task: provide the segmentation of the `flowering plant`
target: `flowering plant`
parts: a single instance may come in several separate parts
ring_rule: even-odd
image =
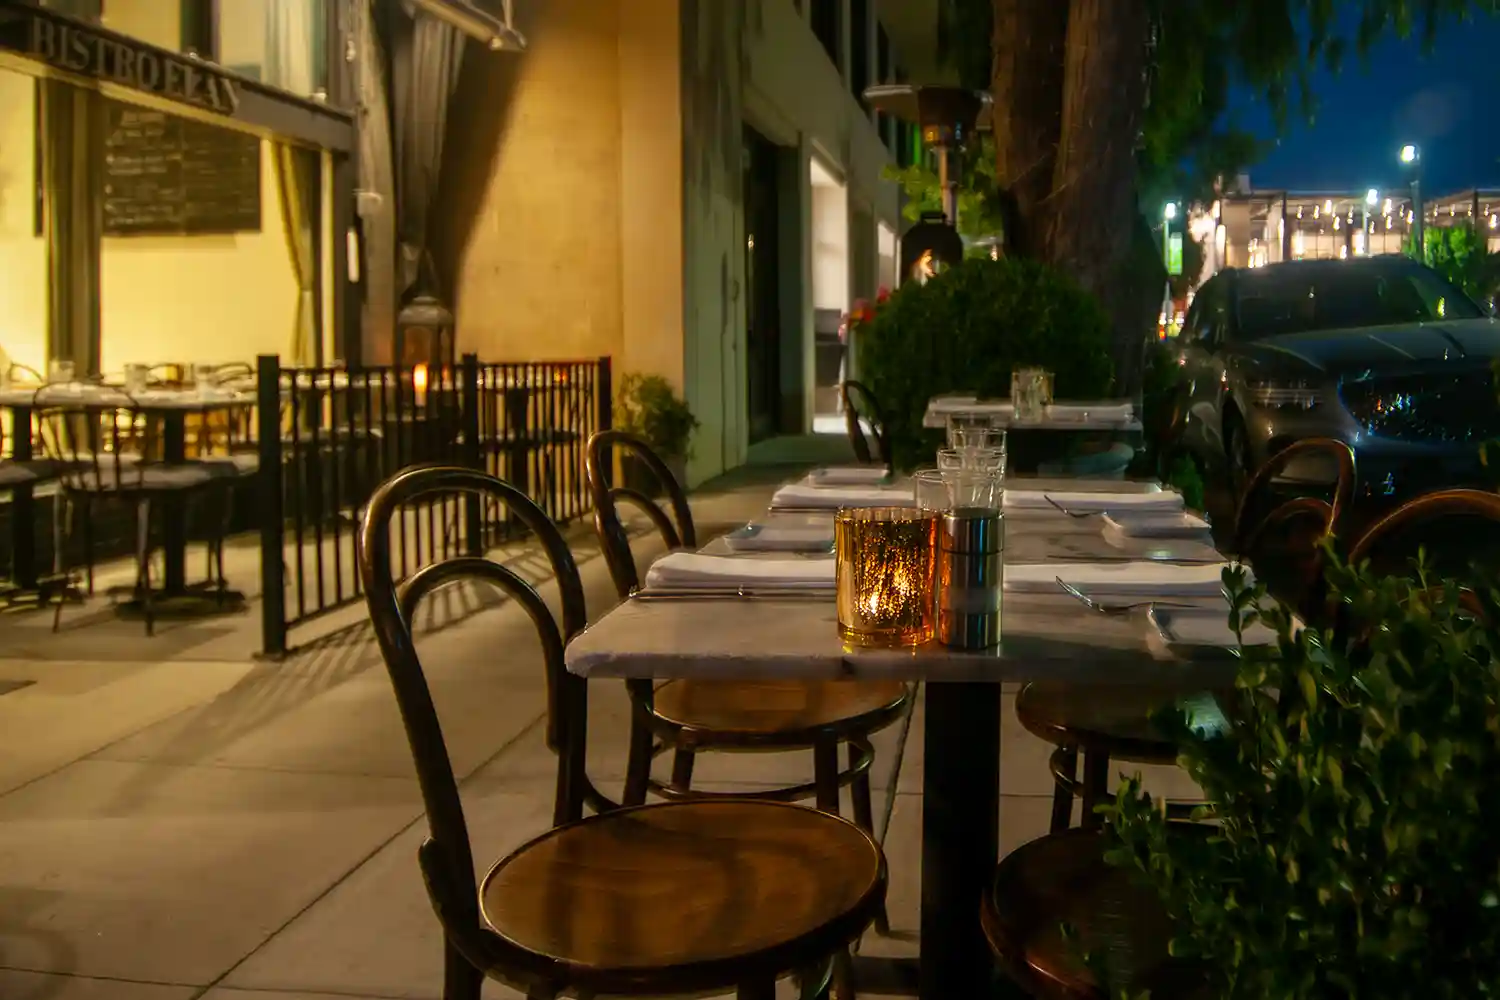
[[[864,299],[858,299],[843,317],[839,330],[840,343],[847,343],[851,333],[874,321],[877,311],[889,301],[891,294],[889,289],[882,286],[878,291],[873,303]]]

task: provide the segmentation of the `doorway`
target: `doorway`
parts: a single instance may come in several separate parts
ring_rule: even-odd
[[[775,435],[779,431],[778,420],[780,409],[780,303],[778,269],[778,147],[749,126],[744,128],[743,201],[745,239],[746,311],[746,393],[749,441],[753,443]]]

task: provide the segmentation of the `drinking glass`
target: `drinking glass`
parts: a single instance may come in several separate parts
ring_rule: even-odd
[[[204,363],[194,363],[192,368],[194,387],[199,395],[207,394],[215,387],[216,379],[216,365]]]
[[[947,444],[950,449],[975,448],[991,447],[998,434],[1002,439],[1005,431],[997,426],[993,417],[982,414],[960,414],[950,414],[947,419]]]
[[[999,470],[967,468],[956,472],[943,474],[947,487],[952,510],[1001,510],[1003,497],[1003,481]]]
[[[49,362],[49,383],[57,385],[72,385],[75,380],[75,370],[73,360],[55,360]]]
[[[124,387],[127,394],[136,395],[147,389],[149,382],[149,366],[142,364],[126,364],[124,368]]]
[[[930,641],[935,634],[934,591],[937,516],[905,508],[840,509],[835,522],[835,548],[837,567],[836,597],[840,638],[856,646],[910,646]]]
[[[1019,422],[1036,422],[1041,420],[1051,402],[1052,374],[1038,367],[1024,367],[1013,371],[1011,392],[1015,418]]]
[[[913,477],[915,503],[919,510],[936,514],[944,513],[953,508],[949,485],[940,469],[923,469],[916,472]]]
[[[1006,452],[1003,433],[998,447],[955,449],[939,450],[937,468],[943,471],[959,471],[971,469],[996,473],[1003,478],[1006,466]]]

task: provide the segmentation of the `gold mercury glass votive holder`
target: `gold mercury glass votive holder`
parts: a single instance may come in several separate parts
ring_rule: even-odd
[[[906,508],[840,509],[835,524],[838,623],[841,638],[850,645],[891,647],[917,645],[930,641],[935,635],[934,591],[937,513]]]

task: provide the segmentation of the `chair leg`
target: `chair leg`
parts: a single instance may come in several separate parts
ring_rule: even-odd
[[[1072,825],[1072,813],[1074,801],[1073,790],[1061,780],[1062,774],[1076,781],[1077,765],[1077,749],[1070,747],[1059,747],[1053,754],[1053,769],[1061,774],[1055,775],[1053,800],[1049,833],[1056,834],[1065,831]]]
[[[690,791],[695,759],[695,754],[692,749],[679,749],[674,750],[671,785],[674,790],[681,792],[686,792]]]
[[[776,982],[774,978],[765,978],[739,984],[736,991],[736,1000],[776,1000]]]
[[[632,716],[626,774],[622,805],[629,806],[645,804],[652,763],[653,735],[651,729],[641,718],[642,710],[637,706],[632,706]]]
[[[1095,807],[1106,801],[1110,758],[1108,754],[1095,750],[1084,753],[1083,804],[1083,815],[1081,824],[1084,828],[1095,829],[1102,826],[1104,818],[1095,811]]]
[[[64,493],[60,493],[55,496],[53,506],[54,538],[54,553],[53,558],[54,576],[62,581],[65,563],[65,539],[71,536],[73,508],[71,499]],[[52,629],[54,633],[59,631],[66,591],[66,587],[58,594]]]
[[[483,972],[475,968],[451,943],[445,941],[444,950],[444,983],[442,1000],[480,1000],[484,978]]]
[[[85,499],[83,513],[84,552],[86,579],[86,593],[92,598],[95,588],[95,578],[94,541],[92,523],[93,504],[91,499]]]
[[[851,796],[853,819],[856,825],[874,837],[875,835],[870,770],[866,769],[854,777],[851,784]],[[883,904],[875,918],[874,929],[882,936],[888,936],[890,932],[888,915]],[[847,744],[847,758],[851,768],[861,755],[860,750],[852,744]],[[887,794],[894,795],[894,789],[890,789]]]
[[[150,499],[143,499],[137,502],[137,590],[145,622],[147,637],[154,636],[154,625],[151,592],[150,565]]]
[[[814,746],[814,769],[815,801],[817,809],[838,815],[840,811],[838,743],[832,737],[823,737]]]

